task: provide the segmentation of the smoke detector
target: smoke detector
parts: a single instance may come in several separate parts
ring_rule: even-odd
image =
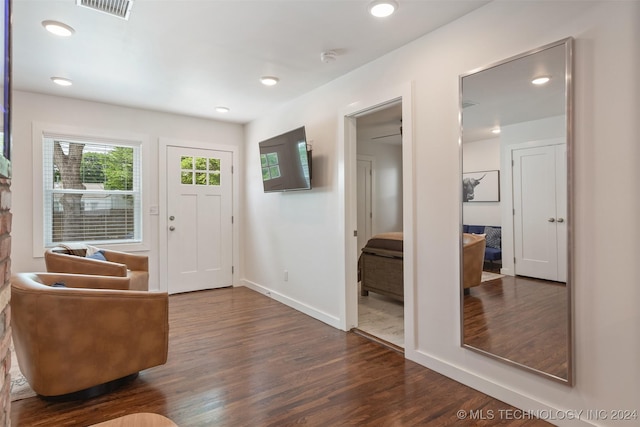
[[[326,51],[322,52],[320,58],[323,63],[330,63],[335,61],[337,56],[336,52],[332,50],[328,50],[330,51]]]
[[[76,4],[79,6],[95,10],[126,20],[128,20],[132,6],[133,0],[76,0]]]

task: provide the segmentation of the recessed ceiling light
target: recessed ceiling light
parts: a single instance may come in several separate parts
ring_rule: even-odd
[[[74,34],[75,30],[71,27],[67,25],[60,22],[50,20],[46,20],[42,22],[43,27],[52,34],[63,37],[68,37]]]
[[[276,85],[279,81],[280,80],[276,77],[270,76],[264,76],[260,78],[261,83],[264,85],[268,86],[272,86]]]
[[[56,84],[62,86],[70,86],[74,83],[69,79],[60,77],[51,77],[51,80]]]
[[[531,82],[532,84],[537,85],[543,85],[549,82],[550,81],[550,77],[548,76],[539,76],[541,77],[534,78]]]
[[[378,17],[387,17],[394,13],[398,7],[398,3],[394,0],[376,0],[369,4],[369,11],[373,16]]]
[[[231,110],[227,107],[223,106],[218,106],[214,109],[219,113],[227,113]]]
[[[501,133],[501,129],[498,127],[493,129],[492,128],[491,133],[495,134],[499,134]]]

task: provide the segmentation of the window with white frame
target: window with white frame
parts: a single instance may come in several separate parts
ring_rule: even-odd
[[[43,139],[43,218],[44,246],[49,247],[60,243],[83,242],[91,244],[138,243],[142,241],[141,158],[141,143],[70,138],[45,135]]]

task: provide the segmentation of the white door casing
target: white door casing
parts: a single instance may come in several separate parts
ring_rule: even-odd
[[[339,253],[345,258],[345,264],[339,269],[344,278],[344,294],[340,301],[341,320],[340,329],[348,330],[358,325],[358,288],[354,285],[357,281],[357,240],[352,232],[357,229],[357,159],[356,146],[357,138],[356,123],[357,117],[399,101],[402,101],[403,135],[402,139],[403,189],[404,277],[404,297],[405,357],[416,357],[414,330],[415,319],[414,304],[414,255],[415,251],[414,232],[414,161],[412,93],[414,88],[411,81],[395,87],[387,87],[377,91],[369,98],[354,103],[350,103],[338,112],[338,162],[340,169],[338,176],[338,187],[344,190],[339,207],[344,214],[340,222],[340,231],[344,238],[343,252]]]
[[[218,288],[232,285],[232,152],[196,148],[168,146],[166,158],[167,200],[167,262],[168,290],[170,294],[197,290]]]

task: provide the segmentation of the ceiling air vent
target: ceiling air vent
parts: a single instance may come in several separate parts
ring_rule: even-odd
[[[99,11],[123,19],[128,20],[132,5],[133,0],[76,0],[77,5]]]
[[[463,100],[462,102],[462,106],[463,110],[465,108],[471,107],[477,105],[475,102],[467,100]]]

